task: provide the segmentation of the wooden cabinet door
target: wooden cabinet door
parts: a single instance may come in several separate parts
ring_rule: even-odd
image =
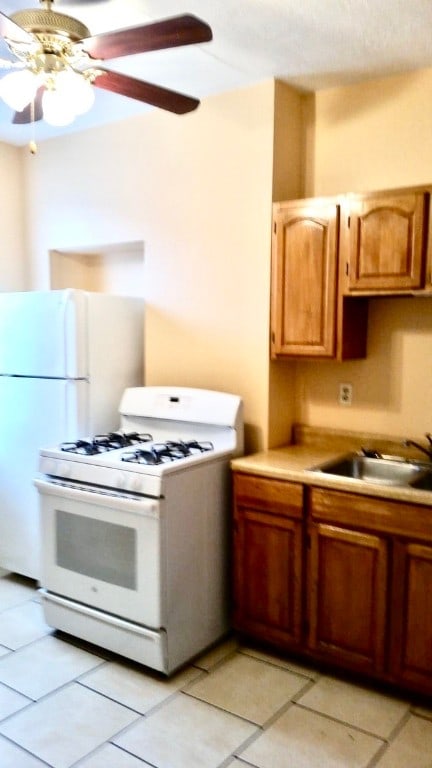
[[[378,536],[320,523],[312,523],[309,530],[310,536],[308,583],[309,609],[308,613],[309,629],[308,645],[314,654],[348,668],[375,674],[384,668],[384,654],[386,619],[387,577],[387,545],[385,539]]]
[[[432,546],[424,544],[400,541],[395,541],[394,548],[393,583],[391,649],[392,672],[397,681],[414,685],[417,689],[426,693],[432,693]]]
[[[272,277],[272,318],[271,347],[272,357],[285,356],[309,356],[332,357],[335,353],[335,339],[339,206],[331,202],[317,200],[275,204],[273,224]]]
[[[411,193],[353,196],[349,201],[349,218],[348,257],[349,267],[348,290],[382,291],[397,291],[421,288],[424,283],[424,253],[425,247],[424,228],[426,224],[426,207],[428,203],[428,194],[423,192]]]
[[[234,551],[235,571],[234,623],[236,628],[255,637],[287,647],[299,644],[301,637],[301,591],[302,569],[302,527],[298,521],[257,512],[252,509],[244,509],[235,521],[235,547]]]
[[[237,629],[258,638],[287,648],[300,644],[301,634],[303,561],[303,489],[301,484],[268,479],[234,472],[234,624]]]

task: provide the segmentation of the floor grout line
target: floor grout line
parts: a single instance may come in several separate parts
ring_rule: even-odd
[[[24,747],[20,744],[9,737],[2,734],[0,734],[1,738],[8,742],[18,749],[18,750],[24,754],[29,755],[34,758],[40,761],[42,766],[48,766],[48,768],[55,768],[52,763],[49,763],[34,753]]]

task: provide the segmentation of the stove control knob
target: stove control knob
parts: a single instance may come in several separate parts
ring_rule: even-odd
[[[136,477],[131,479],[130,486],[130,490],[137,492],[141,491],[141,479],[138,477]]]
[[[56,469],[56,474],[61,477],[66,478],[70,476],[71,472],[71,468],[68,462],[58,462],[58,465]]]
[[[121,472],[117,472],[119,473],[116,476],[116,482],[115,484],[117,488],[125,490],[127,487],[127,479],[125,473]]]

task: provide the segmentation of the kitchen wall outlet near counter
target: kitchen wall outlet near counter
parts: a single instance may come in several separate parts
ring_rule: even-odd
[[[339,386],[339,404],[342,405],[348,406],[352,405],[353,389],[352,384],[348,383],[340,383]]]

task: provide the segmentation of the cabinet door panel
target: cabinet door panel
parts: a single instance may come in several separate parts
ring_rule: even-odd
[[[235,521],[234,577],[235,593],[235,607],[234,618],[236,628],[260,638],[289,646],[300,642],[301,628],[302,533],[302,526],[298,521],[267,515],[248,509],[242,509]]]
[[[272,332],[272,355],[334,356],[335,351],[336,294],[339,212],[339,207],[334,204],[315,202],[311,204],[287,204],[274,214]]]
[[[402,682],[414,683],[421,690],[432,693],[432,547],[410,542],[395,542],[394,565],[394,595],[392,608],[394,618],[391,636],[393,670],[397,679]]]
[[[385,541],[377,536],[323,524],[312,524],[310,528],[309,593],[310,598],[309,613],[309,647],[323,657],[339,662],[354,669],[375,672],[382,670],[384,662],[384,655],[387,573],[387,546]]]
[[[426,195],[422,193],[396,196],[385,195],[373,197],[367,195],[363,198],[353,199],[350,205],[350,247],[349,290],[404,290],[421,287],[423,280],[423,229],[425,218]]]

